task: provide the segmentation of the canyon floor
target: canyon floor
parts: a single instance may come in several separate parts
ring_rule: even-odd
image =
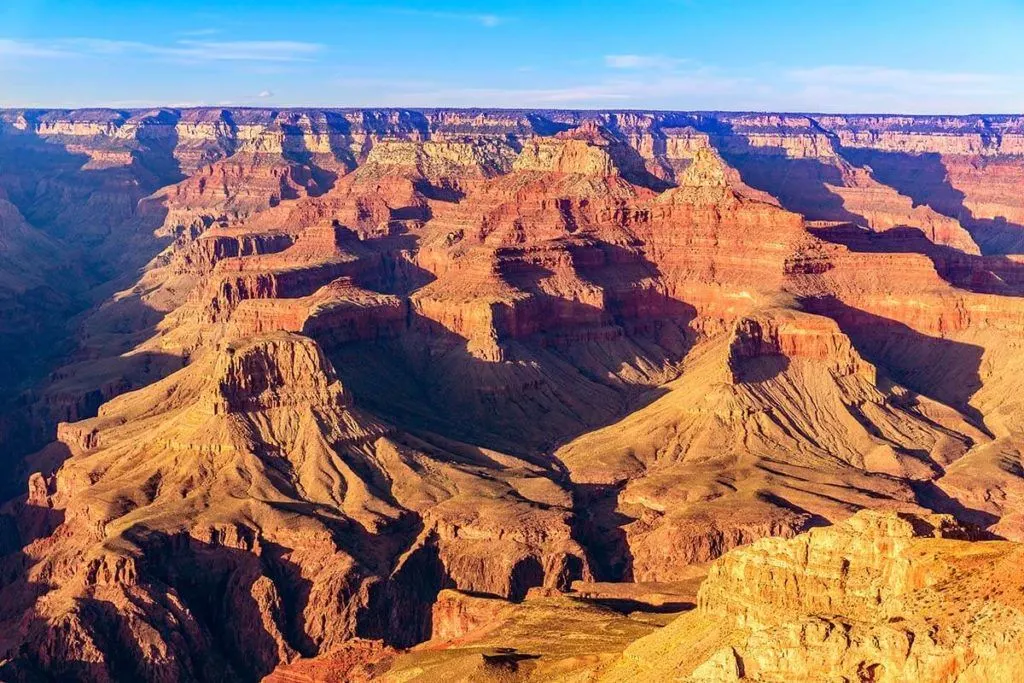
[[[0,550],[0,680],[540,681],[653,680],[1011,681],[1023,670],[1021,548],[1024,538],[1024,116],[947,117],[612,111],[207,109],[0,111]]]

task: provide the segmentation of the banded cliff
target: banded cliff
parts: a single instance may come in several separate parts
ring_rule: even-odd
[[[809,680],[832,677],[882,682],[908,680],[1015,680],[1020,666],[1020,641],[1024,634],[1018,580],[1012,569],[1022,551],[1018,543],[979,540],[949,517],[861,513],[832,528],[815,530],[791,540],[767,539],[730,553],[714,564],[699,591],[697,608],[661,630],[626,647],[621,660],[602,675],[600,680],[668,679],[694,681]]]
[[[735,547],[843,521],[864,507],[914,515],[948,513],[1006,538],[1024,538],[1020,452],[1022,299],[1020,178],[1024,121],[1016,117],[891,117],[645,112],[163,109],[148,111],[5,111],[0,114],[0,299],[5,321],[31,321],[59,312],[36,364],[9,382],[0,434],[25,461],[4,514],[0,659],[14,677],[251,679],[325,655],[370,660],[476,622],[471,612],[512,614],[533,588],[558,607],[574,581],[678,583]],[[581,624],[600,614],[637,638],[651,629],[590,606],[575,612]],[[16,323],[0,331],[5,348],[21,348],[36,330]],[[480,666],[506,670],[501,657]]]

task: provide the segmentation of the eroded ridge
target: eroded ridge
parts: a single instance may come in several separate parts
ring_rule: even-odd
[[[662,112],[244,109],[0,111],[0,348],[20,362],[0,365],[0,449],[15,472],[0,520],[0,671],[5,678],[192,680],[392,676],[557,679],[578,674],[786,680],[834,670],[853,680],[1001,676],[982,661],[1016,644],[1016,607],[995,592],[980,593],[963,607],[992,621],[967,622],[934,606],[946,588],[976,590],[964,572],[1000,581],[1008,546],[931,537],[982,532],[1019,542],[1024,536],[1020,421],[1024,209],[1016,188],[1024,174],[1024,122],[1018,117],[894,117]]]

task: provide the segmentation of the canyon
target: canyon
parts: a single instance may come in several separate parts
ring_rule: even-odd
[[[1024,536],[1024,116],[894,116],[632,111],[168,108],[149,110],[0,110],[0,498],[0,678],[13,681],[646,680],[1014,680],[1024,631],[1017,565]]]

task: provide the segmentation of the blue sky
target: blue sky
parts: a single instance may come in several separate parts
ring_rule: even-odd
[[[48,107],[184,105],[285,106],[460,106],[940,113],[1024,113],[1024,0],[816,0],[665,0],[661,2],[531,0],[490,2],[377,0],[326,2],[320,0],[191,2],[126,0],[0,0],[0,106]]]

